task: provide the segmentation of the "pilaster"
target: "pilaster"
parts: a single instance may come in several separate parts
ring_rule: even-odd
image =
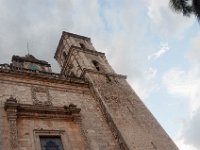
[[[10,138],[11,150],[17,150],[18,148],[17,130],[17,106],[18,108],[17,100],[11,96],[6,102],[5,105],[5,109],[7,112],[8,119],[9,123],[10,131]]]

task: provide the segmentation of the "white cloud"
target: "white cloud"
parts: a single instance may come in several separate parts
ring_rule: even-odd
[[[198,149],[191,145],[185,144],[183,140],[184,139],[180,139],[175,141],[180,150],[198,150]]]
[[[200,136],[199,128],[200,124],[200,91],[199,93],[200,85],[200,55],[199,51],[200,47],[199,44],[200,38],[200,34],[196,34],[198,35],[192,39],[190,43],[190,47],[185,56],[188,60],[189,65],[188,69],[184,69],[176,68],[172,69],[165,73],[163,77],[163,82],[167,89],[170,94],[180,97],[182,97],[187,101],[189,105],[189,109],[190,113],[189,116],[185,116],[185,120],[182,124],[182,127],[180,131],[179,135],[177,135],[178,139],[177,138],[177,143],[181,149],[186,150],[198,150],[200,146],[200,140],[199,142]]]
[[[105,1],[105,7],[101,8],[98,0],[89,1],[75,0],[77,1],[68,0],[48,1],[30,0],[28,1],[20,0],[16,2],[12,2],[5,0],[0,1],[0,38],[1,42],[0,46],[1,54],[1,63],[9,62],[13,54],[18,55],[24,55],[27,53],[26,46],[28,40],[30,52],[32,54],[40,59],[48,60],[52,64],[53,70],[59,71],[58,66],[53,57],[57,45],[62,31],[64,30],[91,37],[94,44],[98,51],[103,51],[107,50],[106,53],[110,62],[118,73],[128,74],[130,78],[135,80],[132,82],[138,82],[138,87],[139,85],[141,90],[150,81],[140,82],[145,79],[144,71],[146,68],[145,64],[147,60],[146,59],[151,49],[147,49],[146,46],[151,47],[151,42],[145,39],[146,30],[145,20],[137,16],[143,13],[142,11],[143,7],[142,3],[129,0],[117,3],[113,0]],[[111,29],[104,29],[108,26]]]
[[[133,86],[135,91],[139,94],[140,98],[144,100],[148,98],[150,94],[158,90],[159,89],[159,85],[156,82],[157,73],[157,69],[153,68],[149,67],[151,68],[149,68],[140,75],[142,75],[141,77],[136,79],[137,80],[133,79],[129,80],[130,84]]]
[[[199,45],[200,41],[200,32],[199,32],[196,37],[195,37],[191,40],[190,49],[186,54],[186,58],[188,58],[188,59],[191,63],[200,64],[200,43]]]
[[[200,144],[199,140],[200,136],[200,132],[199,128],[200,124],[200,107],[192,116],[188,118],[183,121],[183,125],[179,131],[176,136],[175,141],[177,145],[180,149],[181,150],[199,150]]]
[[[154,79],[155,78],[157,73],[157,69],[152,68],[150,67],[146,72],[145,70],[145,75],[147,79]]]
[[[170,11],[169,4],[169,0],[144,0],[145,3],[143,4],[146,4],[148,9],[148,15],[152,22],[151,26],[154,31],[154,32],[159,33],[161,37],[169,38],[170,37],[174,36],[179,37],[179,38],[183,36],[182,34],[190,27],[192,26],[195,20],[196,19],[192,17],[190,18],[184,17],[180,14],[177,14],[171,10]]]
[[[53,1],[46,1],[32,0],[28,1],[20,0],[16,2],[6,1],[8,0],[2,0],[0,3],[0,38],[1,42],[0,46],[1,56],[1,63],[9,62],[13,54],[18,55],[24,55],[27,53],[26,48],[27,40],[29,44],[30,53],[34,55],[40,59],[48,60],[52,64],[54,69],[58,67],[53,59],[54,52],[56,47],[62,30],[65,29],[71,28],[72,22],[70,11],[72,11],[72,6],[70,1],[66,2],[63,0],[59,0],[55,2]]]
[[[186,97],[190,103],[191,110],[192,112],[196,110],[196,109],[200,107],[200,100],[199,102],[200,96],[199,90],[200,88],[200,79],[198,75],[200,70],[199,70],[195,67],[193,68],[187,72],[183,70],[177,69],[173,69],[169,71],[164,75],[163,80],[169,92],[174,95]]]
[[[199,148],[200,146],[200,140],[199,142],[200,136],[200,132],[199,128],[200,124],[200,107],[199,109],[195,111],[195,112],[191,118],[191,119],[188,120],[183,127],[183,131],[182,136],[181,136],[184,141],[185,144],[191,145],[197,148]]]
[[[27,53],[26,48],[27,40],[29,44],[30,53],[40,59],[48,60],[52,65],[54,71],[59,72],[58,66],[53,57],[57,45],[62,31],[64,30],[91,37],[91,39],[98,51],[104,51],[108,57],[109,61],[116,71],[118,73],[127,74],[129,79],[134,87],[141,97],[147,97],[155,88],[154,78],[152,82],[153,73],[147,77],[147,72],[143,71],[148,69],[146,57],[153,51],[152,42],[147,38],[148,32],[146,21],[143,17],[145,17],[145,8],[142,2],[138,2],[130,0],[118,1],[116,4],[116,0],[106,0],[103,8],[101,8],[98,0],[89,1],[75,0],[77,1],[68,0],[48,1],[30,0],[28,1],[20,0],[16,2],[12,2],[5,0],[0,1],[0,39],[1,43],[0,46],[1,56],[0,63],[10,62],[10,60],[13,54],[18,55],[24,55]],[[162,55],[162,51],[158,55]]]
[[[200,47],[199,44],[200,38],[200,34],[196,34],[198,35],[192,39],[190,43],[190,47],[188,51],[186,52],[185,56],[188,60],[189,65],[190,65],[188,69],[182,69],[176,68],[172,69],[165,73],[164,77],[163,78],[164,83],[171,94],[182,96],[186,98],[190,103],[191,112],[193,112],[197,110],[200,106],[200,100],[199,102],[200,96],[199,90],[200,88],[200,64],[199,62],[200,58],[199,51]]]
[[[189,104],[190,112],[189,116],[185,116],[185,120],[182,122],[182,126],[179,132],[181,132],[177,136],[178,138],[176,142],[180,149],[183,150],[198,150],[200,143],[199,138],[200,140],[200,134],[199,130],[200,122],[200,100],[199,102],[200,96],[199,90],[200,88],[200,80],[199,76],[196,76],[200,73],[200,69],[195,67],[192,67],[188,72],[178,69],[173,69],[169,71],[164,75],[163,79],[164,83],[167,88],[168,92],[175,96],[180,97],[179,96],[184,98],[184,100],[187,100]]]
[[[148,56],[148,60],[155,60],[159,58],[165,54],[169,49],[169,47],[167,43],[166,44],[162,44],[160,50]]]

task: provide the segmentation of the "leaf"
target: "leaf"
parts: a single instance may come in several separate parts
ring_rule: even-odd
[[[176,12],[181,13],[185,16],[190,16],[190,15],[193,11],[193,7],[189,4],[190,0],[170,0],[170,4],[169,2],[171,8]]]
[[[192,7],[193,7],[193,11],[195,15],[196,16],[198,21],[200,22],[200,0],[193,0]]]

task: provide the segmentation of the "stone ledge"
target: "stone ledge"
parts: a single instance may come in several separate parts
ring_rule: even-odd
[[[18,117],[31,117],[48,118],[70,118],[72,119],[76,117],[80,118],[80,113],[81,109],[79,108],[77,108],[77,106],[73,104],[68,105],[70,106],[59,107],[42,105],[38,105],[22,104],[18,103],[16,99],[11,96],[5,103],[5,105],[4,107],[7,112],[10,116],[15,115]],[[13,112],[16,112],[14,115]]]
[[[74,77],[70,77],[66,78],[64,77],[60,74],[55,73],[51,73],[39,71],[35,71],[28,69],[16,67],[13,67],[7,64],[0,64],[0,73],[9,73],[9,75],[15,75],[15,78],[17,74],[18,75],[21,77],[31,77],[40,78],[44,80],[49,80],[58,82],[62,83],[66,82],[82,84],[89,84],[83,79]]]
[[[84,69],[81,75],[82,79],[84,77],[87,72],[97,74],[101,74],[102,75],[115,77],[120,78],[126,79],[127,77],[128,76],[114,73],[108,73],[97,71],[90,69]]]

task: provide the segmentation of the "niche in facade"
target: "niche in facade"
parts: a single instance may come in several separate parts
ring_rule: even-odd
[[[83,49],[85,49],[85,45],[82,43],[80,43],[80,47]]]
[[[92,60],[92,62],[95,67],[97,71],[101,71],[101,68],[99,64],[96,60]]]
[[[67,56],[66,52],[63,52],[63,56],[64,60],[66,60]]]

